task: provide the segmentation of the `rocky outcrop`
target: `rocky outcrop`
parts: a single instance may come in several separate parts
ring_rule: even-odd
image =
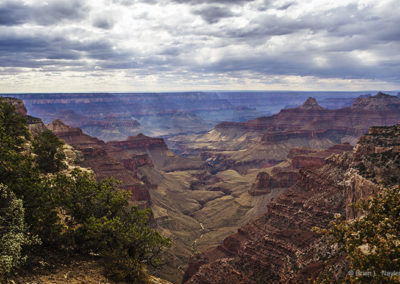
[[[288,188],[296,183],[299,176],[298,172],[290,169],[285,169],[277,167],[272,170],[272,176],[266,172],[262,172],[258,173],[256,179],[248,193],[253,196],[257,196],[261,195],[268,194],[273,190],[279,188]]]
[[[25,106],[22,100],[20,99],[13,98],[9,97],[0,97],[0,102],[2,102],[10,104],[14,106],[15,108],[16,113],[26,117],[27,115],[27,111]]]
[[[144,154],[149,156],[153,165],[157,169],[168,172],[173,171],[196,170],[205,168],[204,162],[179,156],[171,152],[162,138],[155,138],[149,137],[140,133],[136,136],[130,136],[127,140],[121,141],[112,141],[107,143],[107,146],[131,154],[135,156]]]
[[[81,166],[92,169],[97,179],[100,180],[105,178],[112,177],[122,182],[122,187],[132,193],[132,201],[138,205],[145,208],[150,207],[150,196],[146,184],[139,179],[137,171],[139,167],[146,166],[153,167],[152,163],[148,155],[143,154],[137,155],[131,153],[127,153],[120,149],[115,148],[94,137],[84,134],[81,129],[71,127],[66,125],[60,120],[56,120],[47,126],[53,132],[61,139],[83,154],[83,160]]]
[[[354,130],[345,128],[337,128],[335,129],[309,130],[286,131],[269,133],[265,133],[262,137],[262,142],[266,144],[270,144],[272,145],[284,141],[291,139],[322,139],[326,138],[331,139],[334,141],[340,141],[340,139],[346,135],[350,135],[354,134]]]
[[[353,150],[353,146],[348,143],[341,144],[335,145],[325,150],[316,150],[300,148],[294,148],[289,152],[288,156],[291,160],[291,167],[295,169],[305,168],[306,167],[310,167],[323,166],[325,163],[325,159],[333,154],[340,154],[340,153]]]
[[[124,141],[116,141],[108,142],[108,145],[126,150],[132,150],[141,152],[145,152],[149,150],[159,149],[162,150],[168,150],[167,146],[162,138],[152,138],[144,135],[140,133],[136,136],[132,136],[128,137],[128,139]]]
[[[270,193],[273,189],[282,188],[288,188],[296,183],[299,177],[299,169],[304,168],[323,166],[325,163],[326,158],[334,154],[339,154],[348,151],[352,151],[353,147],[347,143],[335,145],[325,150],[315,150],[302,147],[294,148],[290,151],[287,157],[291,163],[290,167],[283,168],[281,167],[274,167],[271,171],[271,175],[263,171],[258,174],[254,183],[248,193],[253,196],[257,196]]]
[[[309,97],[304,103],[303,105],[299,107],[299,109],[312,110],[324,110],[317,102],[315,98],[311,97]]]
[[[134,172],[136,172],[138,168],[144,166],[148,166],[153,167],[152,161],[151,161],[150,157],[146,154],[143,154],[139,155],[135,155],[128,159],[122,159],[123,164],[125,168]]]
[[[382,181],[388,185],[397,183],[400,169],[399,126],[372,128],[367,135],[363,136],[354,151],[341,154],[334,154],[327,158],[322,166],[300,169],[297,183],[268,205],[266,213],[256,220],[239,229],[237,233],[227,238],[218,247],[200,255],[193,256],[184,277],[183,283],[228,283],[266,283],[303,283],[317,275],[324,269],[325,263],[331,261],[337,266],[336,277],[343,277],[348,270],[344,256],[337,252],[332,252],[311,229],[315,226],[326,227],[337,213],[352,219],[358,213],[349,205],[380,190],[377,181]],[[338,151],[349,146],[348,145],[333,147],[332,151]],[[269,177],[264,180],[268,185],[272,182]]]

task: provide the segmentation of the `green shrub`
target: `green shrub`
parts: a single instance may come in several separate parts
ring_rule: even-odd
[[[70,247],[83,253],[95,253],[105,257],[106,271],[117,280],[134,280],[138,283],[146,278],[145,265],[157,266],[163,264],[160,255],[164,248],[170,244],[170,240],[161,236],[158,232],[149,226],[150,210],[141,210],[134,206],[129,205],[130,192],[118,189],[119,183],[112,179],[106,179],[97,184],[93,176],[75,169],[69,176],[60,173],[54,181],[53,187],[59,190],[59,201],[64,213],[64,243],[69,243]]]
[[[15,112],[15,107],[8,103],[0,102],[0,150],[2,154],[6,154],[10,150],[21,150],[23,145],[30,135],[27,128],[26,123],[26,119],[20,115]]]
[[[352,283],[392,283],[400,281],[400,275],[394,275],[400,271],[400,195],[399,186],[391,188],[385,188],[379,193],[371,197],[367,200],[361,200],[354,206],[362,213],[361,217],[350,220],[346,220],[340,217],[330,224],[329,229],[316,229],[336,243],[343,247],[350,260],[352,271],[355,271],[354,276],[348,275],[347,280]],[[392,275],[385,275],[385,271],[391,273],[396,272]],[[357,275],[357,271],[361,271],[360,275]]]
[[[36,161],[41,172],[46,173],[54,173],[66,168],[64,161],[66,157],[62,149],[62,147],[64,144],[55,134],[48,130],[46,130],[35,137],[32,144],[33,148],[33,152],[37,155],[36,157]]]
[[[22,254],[23,247],[34,243],[38,243],[37,239],[31,238],[29,236],[26,225],[24,221],[24,210],[22,200],[16,198],[15,194],[4,185],[0,183],[0,281],[4,279],[11,271],[25,261],[25,258]]]

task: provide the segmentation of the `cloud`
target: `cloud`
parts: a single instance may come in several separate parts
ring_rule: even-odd
[[[89,41],[69,40],[59,36],[55,37],[43,35],[28,36],[12,35],[4,36],[0,36],[0,66],[36,68],[42,68],[48,66],[55,66],[58,70],[62,71],[65,66],[80,66],[91,69],[88,59],[92,59],[97,65],[101,65],[108,69],[112,65],[104,62],[113,62],[115,67],[120,62],[126,63],[132,55],[131,53],[114,50],[112,44],[106,40]]]
[[[255,1],[256,0],[170,0],[173,2],[184,4],[192,5],[207,4],[216,4],[235,5],[239,5]]]
[[[93,26],[97,27],[98,28],[105,29],[107,30],[112,29],[115,23],[114,20],[106,16],[99,16],[95,18],[93,22]]]
[[[18,1],[10,2],[6,2],[0,5],[0,25],[11,26],[32,22],[41,25],[51,25],[65,21],[70,21],[82,19],[85,17],[88,10],[86,6],[81,1],[75,0],[67,1],[69,0],[53,0],[37,6],[30,5],[26,5],[22,2]]]
[[[32,20],[39,24],[45,25],[49,25],[57,23],[66,20],[70,21],[83,19],[86,15],[87,11],[87,7],[81,1],[77,0],[58,0],[50,2],[46,5],[36,7],[32,9]]]
[[[9,26],[23,24],[29,16],[29,10],[25,9],[23,5],[19,3],[7,2],[6,2],[1,5],[0,6],[0,25]]]
[[[271,9],[282,10],[286,10],[290,8],[291,7],[296,5],[296,2],[294,1],[289,1],[285,0],[281,1],[277,0],[264,0],[261,5],[258,6],[258,10],[261,11],[265,11]]]
[[[13,74],[22,68],[31,68],[29,72],[45,72],[49,74],[65,74],[74,69],[74,76],[85,78],[89,74],[99,73],[111,77],[116,75],[137,80],[149,77],[149,82],[163,82],[167,88],[169,79],[172,86],[188,81],[194,89],[195,81],[219,83],[250,79],[259,82],[273,82],[267,79],[278,76],[277,82],[287,75],[328,80],[362,80],[370,82],[380,81],[399,85],[400,75],[400,13],[394,13],[398,5],[394,0],[370,1],[349,0],[344,3],[339,1],[319,0],[302,1],[296,0],[154,0],[94,0],[80,1],[76,0],[20,1],[1,1],[0,8],[0,83],[4,85],[5,67]],[[28,72],[24,69],[21,74]]]
[[[207,23],[212,24],[218,22],[220,19],[225,18],[233,17],[235,14],[229,9],[216,6],[206,6],[206,7],[198,9],[193,9],[193,14],[201,16]]]

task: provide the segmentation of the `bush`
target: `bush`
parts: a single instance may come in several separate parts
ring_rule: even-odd
[[[0,183],[0,281],[4,279],[11,271],[25,261],[26,258],[22,256],[22,251],[23,247],[34,243],[38,243],[37,239],[31,238],[29,236],[26,225],[24,221],[24,210],[22,200],[16,198],[15,194],[4,185]]]
[[[0,150],[2,154],[6,154],[10,150],[21,150],[23,143],[30,137],[26,124],[26,119],[20,115],[15,112],[15,107],[8,103],[0,102]]]
[[[398,273],[400,270],[400,194],[399,187],[384,188],[380,193],[371,197],[367,200],[361,200],[355,206],[362,213],[361,217],[351,220],[347,220],[340,218],[330,224],[328,229],[318,230],[335,243],[341,245],[350,259],[351,267],[352,271],[361,271],[363,275],[347,276],[348,280],[353,283],[384,283],[400,281],[399,275],[385,275],[385,272],[394,272]]]
[[[33,152],[37,155],[36,157],[36,161],[41,172],[46,173],[54,173],[66,168],[64,161],[66,157],[62,149],[62,147],[64,144],[56,135],[49,130],[46,130],[35,137],[32,144],[33,148]]]
[[[134,206],[129,206],[129,199],[130,195],[127,191],[118,189],[119,183],[112,179],[106,179],[97,184],[93,176],[75,169],[69,176],[60,174],[55,178],[53,187],[59,190],[59,201],[64,213],[64,243],[69,243],[70,248],[86,253],[92,252],[105,257],[106,270],[109,275],[119,280],[129,280],[139,282],[146,278],[145,265],[157,266],[162,264],[160,255],[164,248],[170,244],[170,240],[161,236],[157,231],[149,227],[150,210],[141,210]]]

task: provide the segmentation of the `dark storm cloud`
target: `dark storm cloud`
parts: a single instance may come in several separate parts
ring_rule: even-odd
[[[32,9],[32,19],[39,24],[45,25],[54,24],[61,21],[68,20],[76,20],[83,19],[88,11],[87,7],[83,3],[83,1],[75,0],[58,0],[60,1],[51,2],[47,5],[40,6]]]
[[[108,30],[108,29],[112,29],[114,25],[114,20],[111,19],[105,16],[100,17],[100,16],[96,18],[95,19],[93,22],[93,26],[95,26],[95,27]]]
[[[35,6],[24,5],[21,1],[7,2],[0,4],[0,25],[9,26],[32,22],[42,25],[51,25],[68,20],[70,21],[82,19],[84,18],[88,11],[87,7],[81,1],[75,0],[68,1],[66,0],[62,0],[58,1],[55,1]]]
[[[29,10],[25,8],[22,4],[18,3],[6,2],[7,3],[0,4],[0,26],[2,25],[9,26],[23,24],[29,16]]]
[[[217,23],[220,19],[234,16],[234,14],[230,9],[218,7],[219,6],[209,6],[199,9],[194,9],[192,12],[193,14],[201,16],[203,20],[210,24]]]
[[[43,35],[33,37],[12,35],[4,36],[0,36],[0,67],[11,67],[13,66],[34,68],[56,64],[60,69],[64,66],[87,65],[82,59],[93,59],[101,61],[120,62],[126,62],[133,54],[114,50],[110,42],[102,40],[94,41],[76,41],[70,40],[60,37],[55,37]],[[108,64],[101,63],[105,66]]]

